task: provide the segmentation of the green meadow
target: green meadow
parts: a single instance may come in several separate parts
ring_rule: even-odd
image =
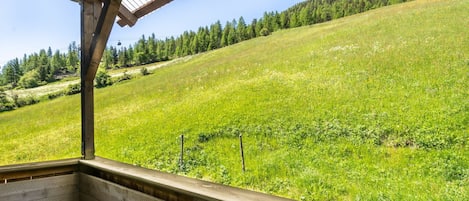
[[[153,71],[151,75],[143,76],[105,88],[95,90],[96,155],[144,167],[282,196],[298,200],[469,200],[469,0],[434,0],[430,1],[417,1],[391,6],[320,24],[275,32],[269,36],[254,39],[214,51],[207,52]],[[0,165],[74,157],[80,157],[80,95],[59,98],[0,114]],[[246,171],[242,172],[239,142],[239,135],[243,136]],[[181,134],[185,136],[184,166],[179,164]]]

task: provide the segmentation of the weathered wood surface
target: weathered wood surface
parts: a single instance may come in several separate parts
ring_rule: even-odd
[[[52,161],[38,162],[19,164],[15,164],[11,165],[0,166],[0,174],[15,171],[15,172],[20,171],[25,171],[32,170],[49,168],[56,167],[65,166],[78,165],[79,163],[79,159],[77,158],[73,158],[71,159],[56,160]]]
[[[251,191],[214,183],[209,182],[161,172],[138,167],[102,158],[97,157],[93,160],[81,160],[80,165],[87,166],[116,175],[130,179],[134,181],[139,181],[150,184],[156,188],[163,189],[169,192],[176,192],[185,197],[190,196],[194,198],[191,200],[219,200],[242,201],[263,201],[267,200],[272,201],[287,201],[288,199]],[[175,198],[174,200],[184,200]]]
[[[95,154],[94,137],[94,79],[110,34],[121,4],[121,0],[107,0],[103,2],[99,0],[85,0],[82,2],[81,23],[81,103],[82,125],[82,155],[84,159],[93,159]]]
[[[78,159],[66,159],[64,160],[59,160],[53,161],[32,163],[3,166],[0,166],[0,183],[4,183],[5,180],[26,178],[29,177],[39,177],[45,175],[56,174],[69,173],[78,170]]]
[[[119,13],[118,15],[120,19],[117,23],[122,27],[126,25],[127,25],[130,27],[134,26],[137,21],[138,20],[136,16],[128,10],[125,6],[121,5],[119,9]]]
[[[153,200],[182,201],[222,200],[257,201],[265,200],[274,201],[287,201],[288,199],[213,183],[138,167],[107,159],[97,157],[93,160],[87,160],[71,159],[37,163],[14,165],[0,167],[0,177],[13,179],[5,184],[0,179],[0,201],[29,200],[99,201],[114,200]],[[20,176],[21,181],[11,175]],[[61,168],[65,168],[65,172],[59,171]],[[110,198],[105,200],[103,195]],[[36,177],[30,175],[38,175]]]
[[[112,201],[134,200],[137,201],[163,201],[163,200],[155,198],[140,192],[121,186],[99,178],[81,173],[79,173],[80,183],[80,196],[85,195],[79,199],[83,201],[87,200]]]
[[[79,201],[78,192],[78,174],[70,174],[68,175],[57,176],[38,179],[28,180],[21,181],[3,184],[0,185],[0,201],[29,201],[48,200],[75,201]]]

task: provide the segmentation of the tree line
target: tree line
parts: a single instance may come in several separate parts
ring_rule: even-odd
[[[208,26],[199,27],[196,31],[186,31],[176,37],[172,36],[164,39],[157,39],[154,33],[147,37],[143,35],[135,44],[127,47],[111,46],[105,49],[100,67],[106,69],[128,67],[162,61],[200,53],[224,47],[257,37],[267,36],[278,30],[310,25],[328,21],[384,6],[404,2],[408,0],[308,0],[297,4],[282,12],[265,12],[261,19],[254,19],[248,24],[243,17],[222,23],[218,21]],[[46,50],[42,49],[37,53],[26,55],[21,59],[15,58],[3,66],[0,75],[0,90],[19,88],[28,88],[35,87],[52,82],[67,76],[78,76],[80,63],[79,47],[73,41],[69,46],[67,52],[63,53],[58,50],[53,52],[50,47]]]
[[[144,35],[132,46],[120,48],[110,46],[105,52],[103,58],[103,66],[109,68],[124,67],[151,63],[204,52],[224,47],[257,37],[266,36],[278,30],[299,27],[324,22],[362,12],[372,9],[388,5],[404,2],[408,0],[309,0],[297,4],[283,12],[265,12],[262,18],[258,19],[253,19],[250,24],[246,23],[243,17],[229,21],[223,24],[219,21],[207,26],[199,27],[197,31],[186,31],[177,37],[169,37],[163,40],[155,38],[154,33],[147,37]]]

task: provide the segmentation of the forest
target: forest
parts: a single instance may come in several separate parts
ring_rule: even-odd
[[[249,24],[241,17],[228,21],[224,24],[218,21],[208,26],[200,26],[197,31],[187,31],[176,37],[172,36],[164,39],[157,39],[153,33],[148,37],[144,35],[134,44],[127,47],[115,46],[109,46],[104,52],[100,68],[105,69],[111,69],[122,68],[168,60],[204,52],[224,47],[257,37],[267,36],[278,30],[310,25],[332,20],[388,5],[404,2],[407,0],[307,0],[281,12],[265,12],[262,18],[252,20]],[[6,90],[36,87],[60,80],[66,77],[79,76],[80,58],[80,47],[74,42],[70,43],[67,52],[53,51],[50,47],[46,49],[41,49],[38,53],[26,54],[21,58],[14,58],[1,67],[0,78],[0,103],[2,110],[9,110],[18,106],[15,101],[11,101],[4,92]]]

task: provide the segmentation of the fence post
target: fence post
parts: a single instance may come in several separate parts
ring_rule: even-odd
[[[184,135],[181,135],[180,137],[181,141],[180,148],[181,146],[180,158],[180,162],[179,160],[180,164],[179,164],[180,166],[180,170],[182,171],[184,168],[184,157],[183,159],[184,155]]]
[[[242,162],[242,171],[245,172],[245,161],[244,156],[243,145],[242,138],[242,134],[239,135],[240,145],[240,150]]]

